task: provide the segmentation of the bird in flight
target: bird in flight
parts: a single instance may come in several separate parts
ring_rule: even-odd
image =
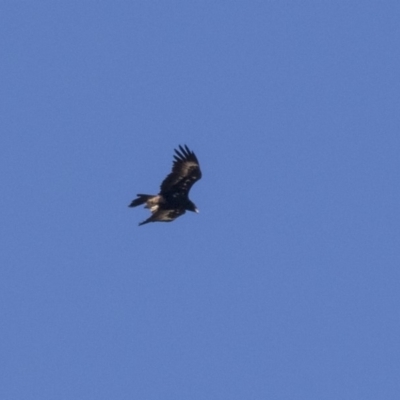
[[[197,157],[186,145],[183,148],[180,144],[179,149],[175,149],[175,152],[172,170],[168,176],[164,180],[161,185],[159,195],[136,194],[138,197],[132,201],[129,207],[135,207],[145,203],[145,208],[150,209],[152,215],[147,219],[139,224],[139,226],[151,222],[171,222],[188,211],[199,212],[195,205],[188,197],[191,188],[195,182],[201,179],[202,175]]]

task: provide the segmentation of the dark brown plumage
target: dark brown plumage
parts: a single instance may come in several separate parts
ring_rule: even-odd
[[[152,216],[138,225],[142,225],[151,222],[170,222],[182,215],[187,211],[198,212],[196,206],[188,197],[190,190],[194,183],[200,179],[202,175],[196,155],[186,146],[179,146],[179,150],[175,149],[173,165],[171,173],[165,178],[161,185],[159,194],[155,195],[137,194],[138,197],[132,201],[129,207],[135,207],[142,204],[152,212]]]

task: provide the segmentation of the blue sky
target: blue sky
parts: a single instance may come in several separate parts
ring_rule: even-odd
[[[400,395],[400,217],[399,155],[400,143],[400,4],[396,1],[377,2],[257,1],[235,2],[21,2],[5,1],[0,4],[1,61],[0,66],[0,167],[2,171],[0,281],[0,399],[18,399],[168,399],[309,399],[398,399]],[[201,214],[188,213],[171,224],[137,225],[149,215],[147,210],[126,207],[137,193],[156,193],[172,164],[173,148],[184,143],[196,152],[204,175],[190,193]]]

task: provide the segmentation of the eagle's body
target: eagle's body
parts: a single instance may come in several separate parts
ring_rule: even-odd
[[[151,211],[152,215],[146,220],[138,225],[142,225],[151,222],[169,222],[184,214],[186,210],[191,211],[198,212],[197,208],[188,196],[190,190],[194,183],[201,178],[202,174],[200,168],[196,155],[185,145],[185,147],[179,146],[179,150],[175,149],[174,161],[171,173],[165,178],[161,185],[161,189],[159,195],[153,195],[137,194],[138,197],[132,201],[129,207],[134,207],[143,204]]]

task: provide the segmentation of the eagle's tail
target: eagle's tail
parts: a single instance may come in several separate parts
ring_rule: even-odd
[[[135,207],[145,203],[150,199],[154,197],[154,195],[138,194],[136,199],[133,200],[129,206],[130,207]]]

